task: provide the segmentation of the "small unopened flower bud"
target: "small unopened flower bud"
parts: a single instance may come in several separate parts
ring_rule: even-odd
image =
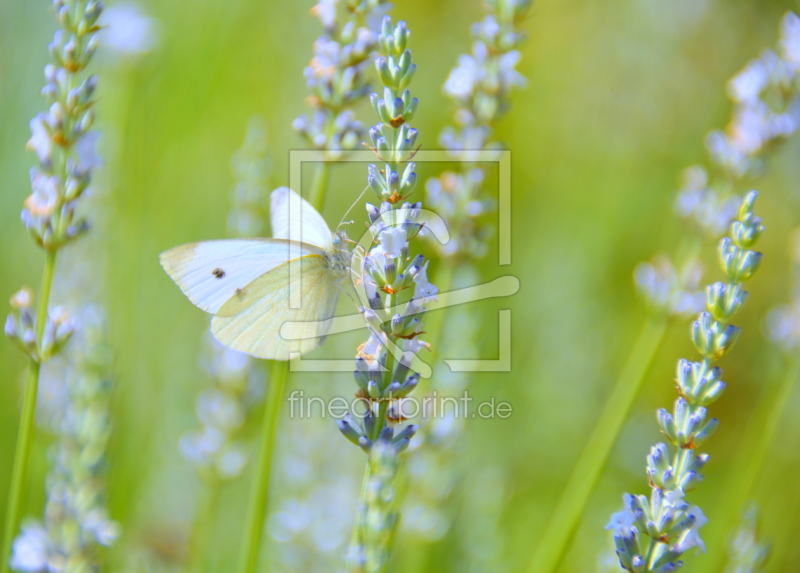
[[[704,312],[700,316],[692,325],[692,339],[697,350],[707,359],[718,360],[731,348],[738,338],[740,329],[731,325],[726,325],[718,321],[714,320],[710,313]]]
[[[23,332],[22,340],[24,344],[28,351],[33,356],[37,355],[38,350],[37,345],[36,336],[33,329],[28,329]]]
[[[89,25],[93,25],[97,20],[101,14],[104,8],[104,3],[99,1],[91,1],[87,6],[84,12],[84,19]]]
[[[357,420],[353,415],[349,413],[345,415],[343,419],[337,421],[338,428],[346,438],[354,444],[359,445],[359,440],[365,436]]]
[[[5,334],[8,338],[13,339],[18,338],[18,335],[16,321],[13,315],[8,315],[5,324],[4,330]]]
[[[391,327],[393,335],[402,335],[405,329],[404,321],[404,317],[400,314],[395,314],[391,320]]]
[[[78,124],[76,131],[76,135],[80,134],[85,133],[92,127],[94,120],[94,111],[90,109],[83,114]]]
[[[61,26],[65,27],[69,25],[69,8],[66,6],[62,6],[57,9],[56,16],[56,20]]]
[[[25,286],[13,295],[10,300],[10,305],[15,309],[27,308],[33,305],[34,299],[34,294],[31,288],[27,286]]]
[[[370,380],[367,386],[367,392],[369,397],[376,400],[381,398],[381,393],[380,389],[378,385],[375,381]]]
[[[81,66],[85,66],[94,54],[99,46],[100,42],[100,38],[99,35],[93,35],[89,40],[86,45],[83,56],[81,59]]]

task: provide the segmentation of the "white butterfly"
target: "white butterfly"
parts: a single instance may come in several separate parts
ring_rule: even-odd
[[[159,255],[162,266],[191,301],[201,309],[215,315],[210,326],[214,336],[225,345],[261,358],[285,360],[311,351],[323,341],[335,311],[339,292],[337,282],[346,276],[351,254],[343,246],[343,235],[331,232],[321,215],[306,201],[290,189],[285,187],[274,190],[271,196],[271,220],[274,238],[236,239],[199,242],[172,248]],[[284,330],[285,339],[281,334],[281,327],[288,323]]]

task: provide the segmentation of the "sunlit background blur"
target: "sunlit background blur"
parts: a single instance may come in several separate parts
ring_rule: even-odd
[[[746,61],[775,43],[780,16],[800,5],[789,0],[607,0],[603,2],[537,0],[524,26],[529,35],[519,68],[529,85],[515,95],[511,112],[499,122],[496,136],[512,153],[512,266],[498,267],[496,244],[480,265],[480,282],[512,273],[522,283],[517,295],[458,308],[447,321],[466,311],[478,334],[479,359],[498,357],[497,310],[512,309],[512,372],[475,374],[471,389],[476,400],[509,401],[514,414],[506,420],[468,420],[444,488],[402,522],[390,571],[524,571],[556,502],[646,316],[631,281],[634,266],[660,251],[673,251],[686,228],[673,214],[672,204],[681,169],[705,159],[704,134],[725,124],[731,110],[724,84]],[[179,453],[179,438],[197,426],[194,409],[197,393],[209,383],[199,361],[208,317],[189,303],[157,264],[159,252],[181,243],[223,237],[233,181],[230,156],[241,146],[251,116],[261,115],[267,123],[272,187],[288,184],[288,151],[304,147],[290,124],[306,107],[303,73],[320,26],[309,13],[312,1],[140,2],[153,34],[145,53],[125,56],[101,47],[92,70],[101,78],[97,111],[104,164],[95,186],[96,230],[83,239],[106,253],[100,293],[108,312],[113,353],[112,438],[109,446],[107,491],[111,516],[122,525],[122,536],[109,552],[110,571],[180,571],[200,483],[193,468]],[[758,209],[768,229],[759,246],[765,255],[763,269],[747,287],[752,296],[736,323],[744,329],[735,351],[721,362],[730,389],[713,408],[722,425],[708,447],[707,481],[689,496],[711,519],[704,532],[709,554],[723,553],[734,524],[714,519],[729,500],[723,497],[753,405],[765,387],[778,381],[784,358],[763,336],[765,314],[791,295],[789,234],[800,222],[800,141],[794,139],[776,151],[759,183]],[[317,554],[321,569],[333,571],[348,540],[365,456],[340,436],[333,420],[286,420],[281,422],[264,571],[304,571],[294,560]],[[23,284],[38,285],[43,257],[18,221],[35,155],[25,150],[29,120],[44,107],[39,92],[54,24],[45,1],[0,0],[0,295],[7,298]],[[646,493],[645,456],[651,444],[661,440],[653,412],[674,401],[674,364],[679,357],[694,358],[686,321],[673,326],[616,445],[564,561],[561,571],[595,571],[612,546],[604,527],[625,491]],[[397,0],[392,15],[409,23],[418,71],[412,86],[421,103],[415,121],[423,149],[438,149],[437,136],[453,111],[440,89],[458,55],[470,49],[469,25],[483,17],[479,0]],[[796,530],[800,524],[799,396],[793,397],[757,489],[762,537],[773,546],[769,571],[800,571]],[[25,359],[9,342],[0,343],[0,512],[4,513],[18,421]],[[224,487],[210,554],[216,571],[230,571],[238,553],[251,471]],[[366,164],[348,164],[334,168],[323,215],[334,227],[366,184]],[[352,395],[355,387],[349,374],[309,374],[292,377],[291,386],[317,396]],[[41,516],[49,436],[37,434],[26,515]],[[313,356],[352,358],[364,332],[335,337]],[[713,244],[703,246],[711,281],[720,278]],[[261,412],[255,412],[244,433],[253,447]],[[446,166],[423,163],[418,166],[422,181]],[[366,125],[375,121],[366,104],[356,112]],[[686,570],[706,570],[691,551]],[[364,211],[358,206],[351,215],[360,229]],[[428,273],[435,283],[438,263],[433,260]],[[436,372],[423,389],[437,388]],[[56,280],[79,280],[62,271]],[[442,487],[430,474],[428,488]]]

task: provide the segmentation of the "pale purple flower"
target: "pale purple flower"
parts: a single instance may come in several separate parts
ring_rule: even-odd
[[[765,329],[767,337],[774,342],[781,345],[788,350],[792,350],[800,347],[800,309],[795,305],[782,304],[775,307],[768,314],[765,323]]]
[[[507,90],[513,87],[524,87],[527,83],[526,78],[515,69],[521,58],[521,53],[517,50],[512,50],[500,56],[498,70],[501,82],[502,89]]]
[[[395,259],[401,257],[401,252],[407,241],[407,231],[401,227],[388,227],[379,234],[380,245],[384,253],[391,259]]]
[[[101,160],[97,152],[97,143],[101,135],[100,131],[90,131],[80,136],[75,144],[75,149],[78,159],[79,168],[82,170],[93,170],[101,165]]]
[[[39,522],[28,522],[22,526],[22,533],[14,540],[10,565],[13,570],[28,573],[40,573],[48,569],[48,549],[50,544],[47,532]]]
[[[478,62],[472,57],[468,55],[461,55],[458,59],[458,65],[452,69],[444,85],[444,92],[451,97],[458,99],[466,99],[472,96],[476,86],[482,80],[482,71]]]
[[[312,13],[318,17],[324,28],[329,29],[333,28],[336,24],[336,11],[339,0],[320,0],[311,10]]]
[[[242,474],[249,460],[248,456],[241,448],[234,446],[229,446],[228,450],[222,453],[216,460],[215,466],[218,473],[223,479],[232,479]]]
[[[248,354],[233,349],[220,343],[214,336],[207,336],[208,342],[213,348],[208,368],[215,376],[222,380],[239,377],[247,370],[250,363],[250,358]]]
[[[411,339],[404,339],[402,342],[403,352],[399,360],[401,364],[407,367],[411,367],[414,359],[421,349],[425,348],[430,350],[430,344],[424,341],[420,340],[418,336]]]
[[[665,493],[664,496],[665,503],[672,507],[685,507],[685,502],[683,501],[685,494],[681,489],[677,489],[675,490],[670,490]]]
[[[100,20],[105,27],[100,34],[101,41],[105,46],[123,55],[135,56],[143,54],[153,49],[157,43],[156,22],[152,17],[148,16],[138,4],[132,3],[125,3],[121,4],[114,4],[104,10]]]
[[[31,139],[27,142],[27,147],[37,153],[40,161],[43,165],[48,165],[52,162],[53,142],[48,127],[47,117],[44,113],[40,113],[30,121],[30,127],[32,135]]]
[[[628,535],[635,530],[636,517],[629,509],[623,509],[622,511],[612,514],[610,522],[606,525],[606,529],[611,530],[616,534]]]
[[[31,181],[32,193],[26,200],[24,204],[26,209],[34,216],[47,216],[52,214],[59,201],[59,181],[57,177],[48,175],[40,172],[34,168],[31,171]]]
[[[421,302],[423,304],[428,301],[437,301],[438,288],[427,280],[427,267],[428,263],[426,262],[414,277],[415,287],[414,299]]]
[[[781,51],[784,59],[794,65],[796,69],[800,72],[800,18],[793,12],[788,12],[784,17],[781,23]]]
[[[81,525],[83,530],[91,533],[99,544],[108,547],[120,536],[120,528],[117,523],[109,519],[104,509],[93,509],[84,516]]]
[[[692,526],[687,529],[681,536],[674,548],[681,554],[694,547],[698,547],[702,552],[706,551],[705,545],[699,533],[699,529],[709,522],[700,507],[694,506],[687,510],[687,516],[693,516],[695,520]]]
[[[225,433],[231,433],[238,429],[244,421],[245,415],[244,409],[237,398],[217,388],[207,388],[199,395],[196,406],[196,410],[198,417],[203,424],[220,430]]]
[[[706,145],[713,161],[726,170],[735,178],[741,178],[750,168],[752,163],[746,152],[734,141],[730,139],[726,133],[720,130],[715,130],[708,134],[706,141]]]
[[[181,438],[180,443],[180,449],[186,459],[196,464],[205,465],[209,463],[212,458],[216,456],[224,445],[225,439],[223,434],[216,429],[206,426],[200,431],[188,433]]]
[[[342,46],[337,42],[332,40],[325,36],[317,38],[313,45],[314,55],[309,65],[305,70],[306,77],[309,81],[309,86],[313,87],[318,79],[331,80],[336,73],[340,64]]]
[[[488,40],[494,40],[500,32],[501,30],[499,23],[494,15],[490,14],[485,17],[482,21],[475,24],[472,29],[473,34]]]
[[[615,535],[620,534],[628,536],[636,530],[635,524],[637,519],[633,509],[635,500],[634,496],[627,494],[623,494],[623,510],[612,514],[610,522],[606,525],[605,529],[613,531]]]
[[[743,69],[728,82],[727,90],[729,94],[734,101],[742,103],[753,103],[758,100],[762,92],[767,86],[770,80],[770,75],[769,70],[761,60],[753,60],[746,65]]]

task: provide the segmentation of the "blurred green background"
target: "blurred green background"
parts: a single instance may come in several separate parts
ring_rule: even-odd
[[[607,0],[603,2],[537,0],[525,25],[529,36],[519,69],[529,80],[495,134],[512,152],[513,246],[511,267],[499,267],[493,254],[481,262],[482,281],[513,273],[522,288],[513,298],[481,302],[469,311],[478,328],[482,358],[497,356],[497,308],[513,309],[512,372],[476,375],[471,390],[478,400],[493,397],[513,405],[511,419],[469,421],[469,446],[457,454],[467,482],[477,469],[496,468],[504,484],[490,533],[501,562],[494,571],[524,571],[566,480],[645,317],[631,281],[633,266],[659,251],[673,251],[686,229],[671,211],[678,175],[685,166],[705,160],[704,134],[726,123],[731,110],[724,84],[749,59],[776,42],[779,18],[797,2],[753,0]],[[319,25],[309,14],[312,1],[142,2],[142,6],[158,23],[156,48],[136,60],[99,55],[93,71],[100,76],[98,119],[105,167],[98,177],[97,214],[103,231],[88,238],[107,251],[103,289],[114,351],[113,435],[109,449],[108,499],[112,517],[122,523],[123,535],[108,554],[113,571],[177,571],[199,484],[194,470],[177,452],[179,436],[196,426],[193,400],[206,382],[197,360],[207,316],[188,303],[158,265],[158,253],[179,243],[223,237],[232,179],[229,158],[242,143],[248,118],[259,113],[268,123],[273,187],[288,184],[288,151],[303,148],[290,122],[306,109],[303,75]],[[721,362],[730,389],[713,409],[722,426],[706,448],[711,455],[705,482],[689,497],[711,519],[704,531],[709,553],[724,552],[724,535],[734,524],[716,521],[747,422],[759,393],[779,378],[782,358],[761,333],[765,313],[790,296],[789,232],[800,223],[800,141],[794,139],[777,151],[757,188],[762,192],[757,207],[768,229],[759,247],[765,254],[763,269],[748,286],[751,297],[737,324],[744,329],[735,351]],[[37,288],[43,259],[18,220],[35,156],[24,149],[30,119],[44,107],[39,92],[54,24],[45,1],[0,0],[0,295],[7,298],[25,283]],[[673,369],[678,357],[693,358],[686,322],[673,325],[586,511],[562,571],[593,571],[611,540],[603,528],[625,491],[645,493],[644,459],[650,445],[660,440],[653,411],[674,401]],[[438,149],[437,137],[452,111],[440,88],[458,55],[470,47],[469,25],[483,17],[479,0],[399,0],[392,15],[409,23],[418,71],[412,86],[421,103],[415,122],[424,149]],[[769,571],[800,571],[795,531],[800,524],[800,491],[797,487],[800,397],[794,397],[758,488],[763,537],[774,545]],[[453,493],[443,509],[455,522],[440,539],[424,543],[401,532],[393,571],[479,571],[463,567],[464,536],[471,519],[465,510],[494,486],[478,482]],[[0,343],[0,510],[3,514],[15,441],[25,360],[9,342]],[[225,488],[211,552],[219,571],[230,571],[237,555],[250,472]],[[365,165],[349,165],[333,170],[324,216],[334,226],[365,184]],[[344,466],[357,489],[364,455],[344,441],[330,420],[306,436],[316,444],[342,451],[340,465],[320,474],[320,481],[336,479]],[[351,375],[298,376],[291,382],[309,393],[350,395],[355,388]],[[38,435],[26,514],[41,515],[48,435]],[[334,340],[319,355],[351,356],[363,333]],[[713,246],[705,245],[710,278],[718,278]],[[703,557],[688,556],[686,569],[703,570]],[[363,123],[373,124],[373,112],[366,105],[357,112]],[[421,181],[444,166],[421,164]],[[288,425],[307,421],[283,420],[281,434],[289,434]],[[272,503],[281,504],[281,487],[275,486]],[[265,560],[281,549],[272,544]],[[436,282],[435,260],[428,273]]]

